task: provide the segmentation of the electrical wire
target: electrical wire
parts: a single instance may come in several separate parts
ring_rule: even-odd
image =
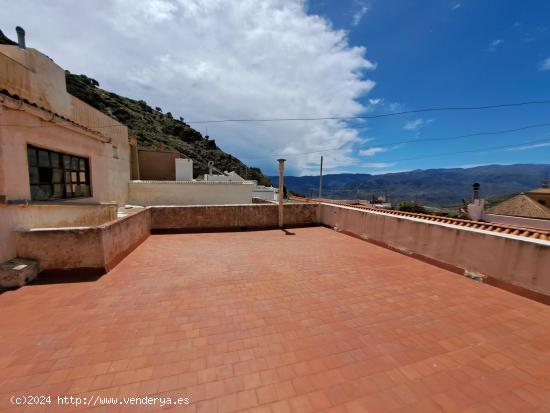
[[[481,110],[533,105],[537,105],[550,104],[550,100],[541,100],[539,101],[529,101],[491,105],[479,106],[453,106],[415,109],[404,111],[383,113],[376,115],[352,116],[338,116],[316,117],[277,118],[239,119],[206,120],[192,121],[186,121],[186,123],[191,124],[217,123],[236,122],[268,122],[291,121],[309,121],[332,120],[376,119],[378,118],[428,112],[447,111],[462,111]]]
[[[456,140],[479,136],[493,135],[497,135],[523,131],[536,128],[550,127],[550,123],[541,123],[514,128],[495,131],[485,131],[443,138],[424,138],[390,142],[385,144],[376,145],[375,148],[384,148],[396,146],[396,145],[430,141],[443,141]],[[273,157],[287,157],[307,155],[326,152],[347,149],[341,146],[322,149],[314,151],[296,153],[294,154],[275,154],[252,158],[242,157],[242,159],[251,160],[265,159]],[[358,148],[349,148],[353,150]]]
[[[550,136],[540,139],[533,140],[506,145],[497,146],[468,150],[442,153],[429,155],[425,155],[414,157],[395,159],[385,160],[378,160],[375,162],[382,163],[393,163],[407,161],[412,160],[427,159],[458,154],[483,152],[503,149],[512,148],[519,148],[525,145],[531,144],[544,143],[548,143],[550,146]],[[296,155],[299,156],[304,156],[304,154]],[[293,155],[285,155],[288,157]]]
[[[251,118],[235,119],[207,120],[191,121],[186,121],[183,123],[190,124],[221,123],[232,122],[269,122],[292,121],[310,121],[333,120],[364,120],[418,113],[445,111],[469,111],[478,110],[497,109],[522,106],[541,105],[546,105],[550,104],[550,100],[540,100],[536,101],[528,101],[480,106],[456,106],[438,107],[414,109],[405,111],[383,113],[375,115],[353,116],[302,117],[290,118],[267,118],[249,119]],[[33,128],[48,127],[55,127],[63,124],[60,122],[54,125],[35,125],[31,126],[16,124],[0,124],[0,126],[17,126]],[[95,129],[113,127],[123,127],[128,126],[121,124],[114,124],[110,125],[84,126],[91,129]],[[67,123],[73,125],[73,123],[69,122]]]

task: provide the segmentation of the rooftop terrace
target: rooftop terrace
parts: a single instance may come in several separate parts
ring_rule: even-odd
[[[155,395],[191,398],[189,407],[175,406],[172,411],[207,412],[253,411],[258,412],[469,412],[550,411],[550,307],[460,276],[424,262],[323,227],[290,230],[164,235],[151,235],[112,271],[92,282],[32,285],[0,295],[0,343],[0,409],[15,411],[42,411],[10,405],[11,394],[51,394],[111,397]],[[160,411],[160,405],[143,407],[96,407],[94,411]],[[78,410],[74,407],[51,405],[50,411]]]

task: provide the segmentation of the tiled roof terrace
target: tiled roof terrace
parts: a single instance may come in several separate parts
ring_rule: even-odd
[[[550,307],[462,277],[415,259],[322,227],[292,229],[293,236],[280,231],[152,235],[109,273],[93,282],[31,285],[0,295],[0,408],[15,411],[43,411],[37,406],[12,407],[9,398],[15,394],[52,394],[111,397],[157,395],[191,398],[189,407],[175,406],[171,412],[312,412],[550,412]],[[97,407],[92,411],[168,411],[159,407]],[[49,411],[68,409],[55,405]]]

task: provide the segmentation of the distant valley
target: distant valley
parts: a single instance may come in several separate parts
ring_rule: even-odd
[[[468,168],[432,169],[377,175],[365,174],[337,174],[323,175],[323,197],[338,199],[370,199],[374,195],[382,195],[386,193],[393,204],[402,201],[416,201],[423,204],[437,207],[458,204],[464,199],[471,199],[473,182],[481,183],[481,196],[486,197],[515,193],[529,190],[540,186],[544,177],[545,173],[550,173],[550,164],[517,164],[513,165],[490,165]],[[285,183],[288,190],[297,194],[316,197],[318,193],[319,176],[285,176]],[[274,186],[278,186],[278,176],[269,177]]]

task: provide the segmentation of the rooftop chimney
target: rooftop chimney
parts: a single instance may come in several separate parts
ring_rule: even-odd
[[[18,44],[19,48],[24,49],[26,49],[25,38],[25,31],[22,27],[18,26],[17,25],[16,29],[18,40]]]
[[[476,182],[472,185],[473,189],[473,199],[475,200],[479,199],[480,185],[480,184]]]

